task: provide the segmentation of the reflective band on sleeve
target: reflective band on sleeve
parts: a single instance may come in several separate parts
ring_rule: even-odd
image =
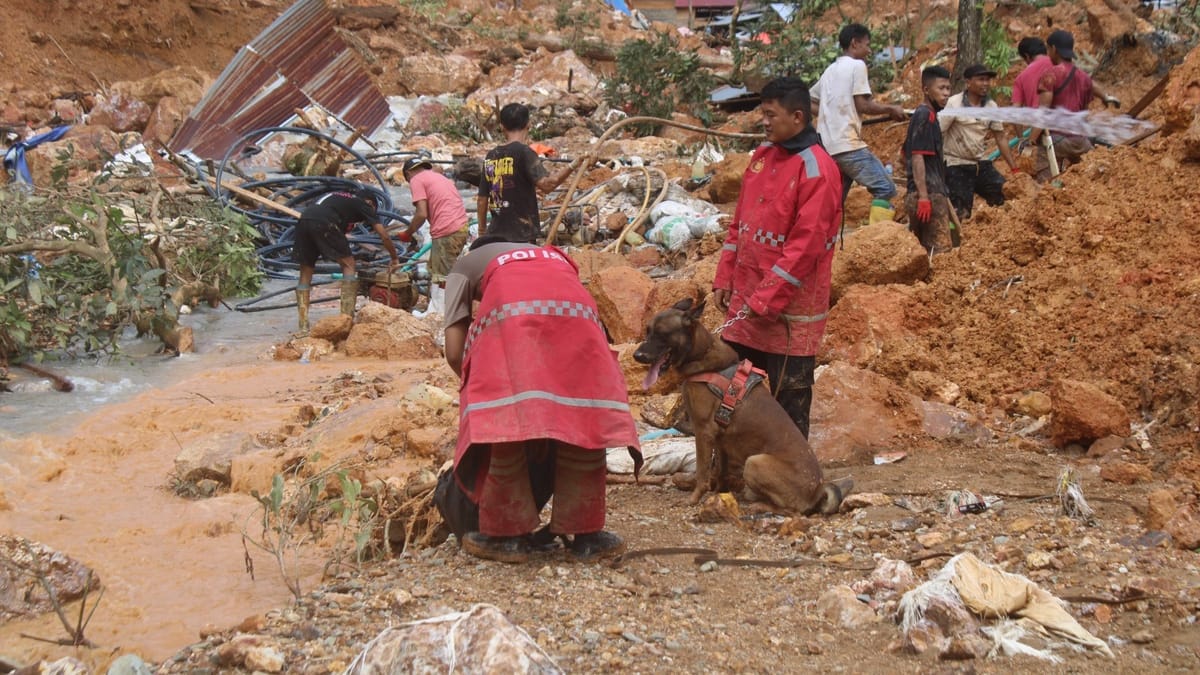
[[[467,413],[510,405],[529,400],[544,400],[569,407],[607,409],[622,411],[629,411],[629,405],[625,402],[610,400],[567,397],[540,390],[533,390],[489,401],[482,401],[468,405],[463,411]]]
[[[820,177],[820,169],[818,161],[811,147],[800,151],[800,156],[804,162],[805,166],[805,172],[806,178],[811,179]]]
[[[812,323],[824,320],[828,315],[828,311],[817,315],[799,315],[779,314],[786,322],[800,323]]]
[[[774,265],[771,269],[772,272],[789,283],[797,287],[801,287],[802,283],[796,278],[777,265]]]
[[[736,244],[728,244],[728,243],[723,245],[722,249],[724,250],[731,251],[735,251],[738,249],[737,248]]]

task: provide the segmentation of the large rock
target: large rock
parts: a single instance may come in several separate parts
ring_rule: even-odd
[[[848,226],[856,226],[866,223],[869,218],[873,197],[866,188],[855,183],[851,188],[843,204],[844,220]]]
[[[594,276],[601,271],[613,267],[626,267],[630,265],[625,257],[613,252],[603,252],[599,250],[587,248],[570,250],[568,254],[577,266],[580,279],[582,283],[589,284]]]
[[[310,337],[323,339],[335,344],[346,340],[353,329],[353,319],[347,315],[339,314],[323,318],[314,325],[310,332]]]
[[[476,62],[462,55],[429,53],[408,55],[401,59],[399,67],[401,80],[412,95],[433,95],[448,94],[465,95],[473,91],[478,85],[482,74]]]
[[[175,474],[178,479],[192,483],[205,479],[215,480],[227,486],[231,484],[231,474],[232,462],[234,458],[256,448],[253,439],[245,433],[237,432],[229,432],[200,438],[185,445],[175,458]]]
[[[1115,398],[1107,394],[1094,384],[1075,380],[1064,379],[1057,382],[1051,392],[1052,408],[1050,429],[1051,441],[1060,449],[1072,443],[1087,445],[1097,439],[1112,435],[1125,437],[1130,435],[1130,418],[1123,405]]]
[[[1196,115],[1200,108],[1200,50],[1192,50],[1181,64],[1172,69],[1171,76],[1165,91],[1158,101],[1164,117],[1164,130],[1170,133],[1181,131],[1191,126]]]
[[[708,167],[710,172],[714,174],[709,186],[709,195],[712,202],[719,204],[736,202],[740,192],[743,175],[749,164],[750,155],[743,153],[730,153],[724,160]]]
[[[841,360],[860,367],[869,367],[882,358],[885,353],[910,348],[920,348],[913,330],[909,328],[914,316],[918,314],[919,305],[907,286],[872,286],[858,285],[850,287],[830,312],[820,354],[821,361]]]
[[[875,611],[858,599],[853,589],[845,585],[840,585],[830,589],[820,596],[817,602],[817,611],[826,620],[840,627],[854,629],[863,627],[880,619]]]
[[[158,101],[146,125],[143,135],[144,139],[165,146],[186,117],[187,111],[180,100],[173,96],[165,96]]]
[[[1176,496],[1173,490],[1167,489],[1159,489],[1152,492],[1147,496],[1146,523],[1147,530],[1163,530],[1178,509]]]
[[[564,672],[530,635],[510,621],[498,607],[479,603],[464,612],[427,618],[420,621],[388,628],[371,640],[345,670],[346,675],[379,675],[384,673],[427,672],[501,673],[539,673],[547,675],[558,675]]]
[[[631,267],[613,267],[601,271],[593,277],[588,288],[598,307],[600,319],[607,329],[614,343],[635,342],[644,336],[647,300],[654,283],[645,273]]]
[[[55,606],[43,583],[48,584],[60,604],[65,605],[80,598],[87,592],[99,588],[101,579],[93,573],[88,586],[91,570],[80,562],[42,544],[9,534],[0,534],[0,557],[4,562],[0,567],[0,624],[19,617],[32,617],[53,611]]]
[[[406,311],[391,308],[381,303],[369,302],[358,312],[357,320],[344,344],[348,357],[369,357],[396,360],[434,358],[442,354],[435,342],[429,326]]]
[[[164,96],[177,98],[184,109],[189,109],[199,102],[212,82],[211,77],[195,66],[178,66],[136,81],[115,82],[110,90],[141,101],[150,106],[156,106]]]
[[[80,125],[71,128],[60,141],[39,145],[26,153],[26,158],[35,187],[49,188],[54,186],[53,175],[59,167],[65,170],[67,183],[90,181],[94,173],[100,170],[107,159],[121,152],[121,138],[106,126]]]
[[[600,79],[571,49],[556,53],[540,51],[527,62],[493,68],[488,75],[488,80],[467,97],[468,102],[490,110],[498,99],[501,106],[513,102],[522,102],[535,108],[543,108],[554,105],[560,108],[594,109],[600,98]]]
[[[647,297],[644,317],[646,321],[659,312],[686,298],[696,301],[700,300],[705,293],[693,278],[667,278],[654,281],[651,290]]]
[[[920,400],[883,376],[839,361],[821,369],[815,383],[809,442],[822,464],[869,464],[877,452],[910,448],[913,439],[922,435],[924,416]]]
[[[850,285],[857,284],[875,285],[896,284],[911,284],[925,279],[930,271],[929,257],[917,239],[906,227],[890,221],[882,221],[861,228],[846,237],[843,248],[839,248],[833,259],[831,296],[836,303]]]
[[[1188,550],[1194,550],[1200,547],[1200,507],[1195,502],[1180,508],[1166,524],[1165,529],[1171,536],[1176,546],[1181,549]]]
[[[151,116],[152,109],[146,102],[120,91],[112,91],[107,95],[97,94],[94,105],[89,115],[89,123],[106,127],[116,132],[141,131],[145,128]]]
[[[1134,35],[1140,32],[1149,32],[1153,27],[1138,19],[1129,6],[1133,3],[1124,3],[1117,0],[1089,0],[1084,3],[1090,37],[1098,51],[1103,51],[1116,40]]]

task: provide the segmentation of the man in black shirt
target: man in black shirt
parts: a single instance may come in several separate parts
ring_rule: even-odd
[[[303,211],[295,228],[295,239],[293,243],[293,260],[301,267],[296,292],[300,332],[309,331],[308,317],[311,283],[318,257],[338,262],[342,269],[341,300],[341,313],[354,317],[358,282],[355,263],[346,234],[359,222],[369,222],[380,238],[383,245],[390,255],[392,266],[398,265],[398,253],[386,230],[378,220],[376,195],[369,190],[361,189],[353,192],[339,191],[327,194]]]
[[[524,104],[509,104],[500,110],[500,121],[508,143],[490,150],[486,155],[478,194],[478,220],[480,233],[499,236],[510,242],[521,243],[535,243],[541,231],[537,194],[551,192],[570,175],[573,165],[553,176],[549,175],[536,154],[527,144],[530,111]]]
[[[918,238],[923,247],[931,254],[946,252],[960,243],[957,215],[951,205],[945,175],[942,135],[936,113],[943,109],[950,95],[950,73],[942,66],[932,66],[922,70],[922,86],[925,99],[912,114],[903,148],[907,172],[907,186],[906,205],[910,229]]]

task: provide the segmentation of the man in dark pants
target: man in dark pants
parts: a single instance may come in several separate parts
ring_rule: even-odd
[[[761,93],[761,115],[768,142],[756,149],[744,174],[742,188],[714,279],[713,298],[733,321],[721,335],[740,355],[767,372],[772,392],[803,434],[808,435],[815,359],[823,334],[829,307],[832,260],[842,218],[842,175],[835,160],[825,151],[811,122],[811,103],[808,88],[798,78],[781,78],[768,83]]]
[[[370,222],[390,256],[392,267],[398,264],[398,253],[386,230],[378,220],[376,197],[370,190],[338,191],[324,196],[303,211],[295,228],[295,239],[293,243],[293,260],[300,266],[299,279],[295,290],[299,319],[299,330],[306,333],[309,329],[309,314],[311,282],[319,257],[338,262],[342,270],[341,297],[341,313],[354,317],[358,282],[355,264],[346,234],[359,222]]]
[[[939,116],[938,120],[943,136],[946,179],[950,199],[961,221],[971,217],[975,195],[982,196],[991,207],[1004,204],[1003,186],[1006,179],[996,170],[990,157],[989,139],[993,140],[1012,173],[1020,172],[1009,145],[1009,140],[1003,124],[966,117],[948,117]],[[997,104],[988,96],[995,73],[979,63],[967,67],[964,72],[966,85],[964,91],[948,99],[944,109],[965,108],[998,108]]]

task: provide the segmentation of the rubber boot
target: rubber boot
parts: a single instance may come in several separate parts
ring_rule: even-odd
[[[358,281],[357,277],[344,277],[341,283],[340,292],[340,309],[341,313],[353,318],[355,314],[355,310],[358,288]]]
[[[869,224],[873,224],[883,221],[893,221],[895,216],[895,211],[890,203],[885,200],[876,199],[872,201],[869,213]]]
[[[298,328],[301,333],[307,333],[310,329],[309,318],[310,296],[310,287],[304,287],[302,288],[298,286],[295,290],[298,315]]]

